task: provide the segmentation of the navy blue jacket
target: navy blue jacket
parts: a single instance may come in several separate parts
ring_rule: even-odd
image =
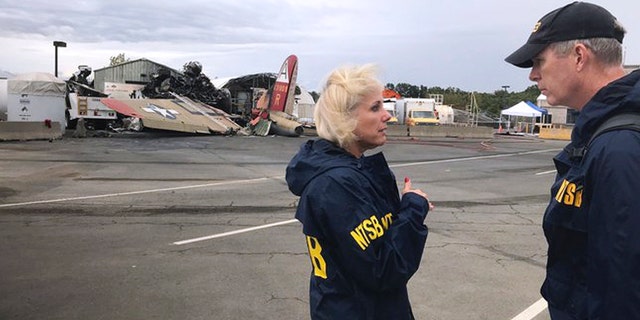
[[[583,108],[573,130],[570,144],[554,158],[557,171],[556,181],[551,189],[551,199],[544,216],[543,229],[549,246],[546,278],[541,289],[542,294],[551,306],[571,314],[578,319],[640,319],[640,133],[632,130],[617,130],[604,133],[593,140],[582,161],[571,157],[567,150],[583,147],[596,129],[603,121],[615,114],[631,110],[640,111],[640,72],[636,71],[602,88]]]
[[[417,270],[423,253],[428,231],[424,223],[428,208],[427,199],[409,192],[400,199],[395,179],[382,153],[365,157],[357,158],[328,141],[321,139],[307,141],[287,167],[286,178],[290,190],[300,198],[295,218],[302,222],[312,266],[310,286],[310,311],[312,319],[413,319],[406,286],[409,279]]]

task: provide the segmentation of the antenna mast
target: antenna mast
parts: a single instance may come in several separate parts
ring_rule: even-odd
[[[473,92],[471,93],[470,94],[470,104],[466,106],[466,110],[468,115],[467,118],[467,125],[470,126],[475,127],[478,125],[479,111],[478,105],[476,100],[475,93]]]

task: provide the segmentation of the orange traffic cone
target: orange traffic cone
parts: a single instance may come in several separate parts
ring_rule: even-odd
[[[500,124],[498,129],[498,133],[503,133],[503,129],[501,124]]]

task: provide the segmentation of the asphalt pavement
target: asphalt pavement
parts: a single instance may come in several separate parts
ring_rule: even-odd
[[[61,140],[0,142],[0,319],[308,319],[308,280],[311,270],[300,222],[293,221],[297,198],[288,191],[284,178],[284,169],[301,144],[312,137],[201,136],[153,133],[121,133],[108,137],[77,138],[66,137]],[[414,186],[426,191],[437,208],[426,218],[430,231],[420,269],[408,284],[416,319],[548,320],[545,309],[540,312],[539,288],[544,275],[547,249],[540,224],[554,175],[552,157],[565,145],[564,141],[541,140],[534,137],[497,136],[493,139],[421,138],[391,137],[386,145],[373,152],[383,151],[401,187],[403,176],[410,176]]]

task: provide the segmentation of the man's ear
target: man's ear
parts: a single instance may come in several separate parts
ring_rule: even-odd
[[[584,69],[587,63],[591,57],[591,52],[584,44],[580,43],[579,43],[574,46],[572,53],[572,58],[574,59],[574,63],[577,71],[580,71]]]

